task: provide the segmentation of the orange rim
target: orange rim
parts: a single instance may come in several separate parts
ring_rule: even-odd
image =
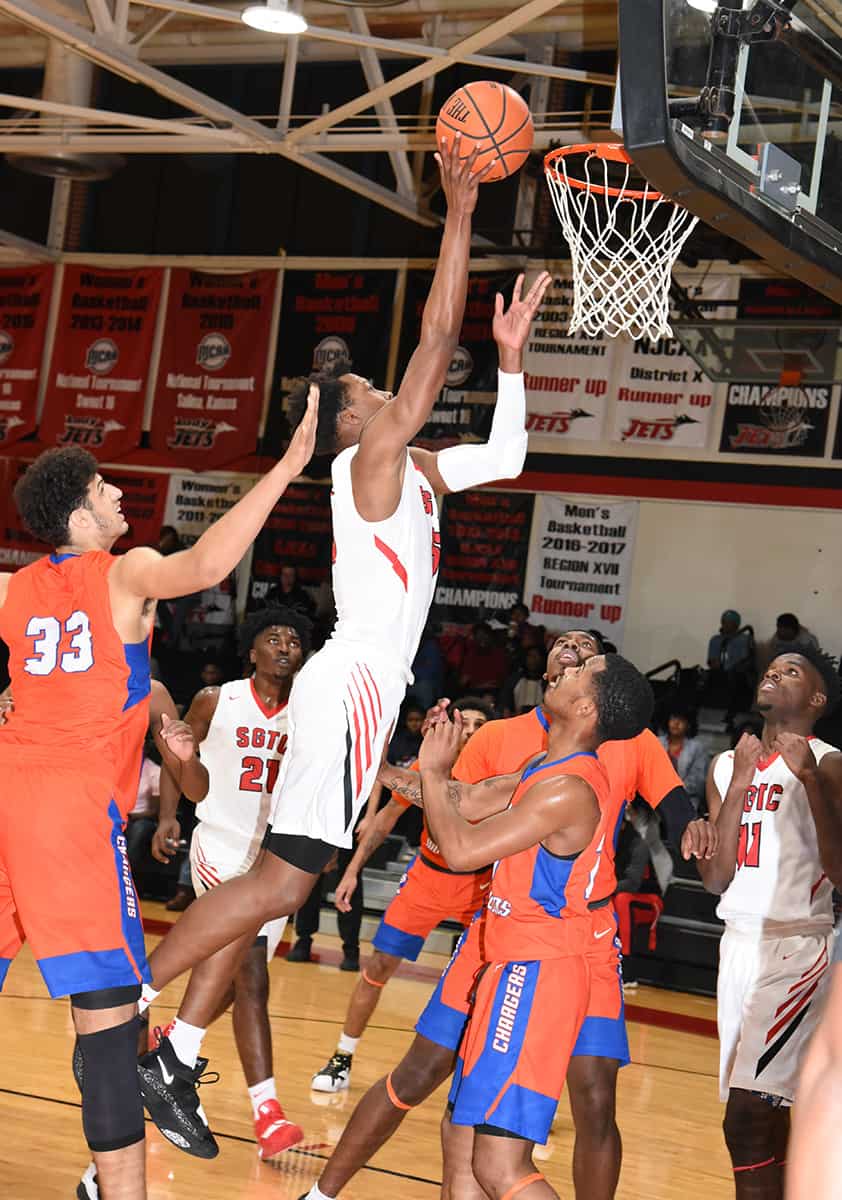
[[[634,165],[622,144],[604,143],[591,143],[556,148],[547,153],[544,159],[544,169],[546,174],[554,173],[559,182],[570,187],[591,192],[595,194],[654,202],[662,199],[662,193],[651,189],[644,190],[612,187],[576,178],[566,173],[561,175],[558,169],[558,164],[562,159],[577,155],[584,155],[626,165]]]

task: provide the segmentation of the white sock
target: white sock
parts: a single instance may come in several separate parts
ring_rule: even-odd
[[[252,1104],[254,1117],[258,1118],[260,1106],[269,1100],[277,1099],[276,1087],[274,1077],[268,1079],[253,1086],[248,1087],[248,1091]]]
[[[194,1026],[176,1017],[169,1030],[168,1036],[174,1051],[181,1062],[190,1068],[194,1068],[204,1038],[206,1033],[206,1029]]]
[[[337,1051],[342,1054],[353,1055],[360,1039],[359,1037],[355,1038],[348,1035],[343,1031],[339,1039],[337,1046]]]
[[[319,1189],[318,1184],[314,1184],[303,1200],[334,1200],[334,1198],[328,1196]]]
[[[142,991],[140,999],[138,1002],[138,1014],[141,1015],[151,1006],[160,994],[160,992],[155,990],[149,983],[142,986]]]

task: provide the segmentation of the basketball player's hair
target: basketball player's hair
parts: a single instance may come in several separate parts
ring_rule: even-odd
[[[70,541],[69,518],[75,510],[87,504],[87,488],[98,472],[98,463],[90,452],[80,447],[62,447],[45,451],[29,466],[14,488],[14,498],[23,523],[34,537],[54,547],[66,545]]]
[[[808,661],[821,678],[824,692],[827,698],[824,714],[830,714],[836,709],[840,700],[840,678],[837,660],[822,650],[808,643],[802,646],[800,645],[790,651],[782,650],[779,656],[786,654],[796,655]]]
[[[467,710],[481,712],[489,722],[494,719],[495,715],[493,708],[485,700],[475,695],[467,695],[454,701],[452,707],[461,711]]]
[[[287,403],[287,416],[291,434],[296,430],[306,411],[310,383],[318,384],[319,391],[319,404],[316,435],[315,452],[316,456],[336,453],[338,415],[349,403],[347,385],[339,378],[350,371],[352,366],[349,360],[338,360],[326,369],[312,373],[306,378],[299,380],[289,395]]]
[[[599,654],[605,652],[605,646],[603,636],[597,629],[588,629],[587,631],[596,643]]]
[[[654,696],[650,683],[634,665],[620,655],[609,653],[605,655],[605,669],[593,675],[598,718],[597,723],[597,735],[600,741],[626,740],[637,736],[647,727],[652,717],[654,708]]]
[[[309,619],[297,609],[279,606],[257,610],[246,617],[239,627],[237,639],[239,653],[244,662],[248,660],[249,654],[258,636],[265,630],[273,626],[285,626],[294,630],[301,643],[302,655],[305,660],[311,649],[312,625]]]

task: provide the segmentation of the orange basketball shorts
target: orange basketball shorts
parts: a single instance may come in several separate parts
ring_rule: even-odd
[[[401,879],[397,892],[385,912],[373,940],[374,947],[384,953],[412,961],[416,960],[429,933],[443,921],[449,919],[467,926],[482,905],[490,882],[490,870],[463,875],[455,874],[429,864],[419,855],[414,860]]]
[[[45,764],[42,769],[8,763],[0,763],[4,781],[0,798],[0,986],[24,939],[30,943],[51,997],[138,984],[149,980],[139,905],[127,857],[122,817],[112,796],[110,781],[74,767]]]
[[[590,973],[585,954],[556,959],[488,964],[480,975],[451,1090],[453,1124],[493,1128],[533,1142],[546,1143],[574,1047],[589,1004]]]

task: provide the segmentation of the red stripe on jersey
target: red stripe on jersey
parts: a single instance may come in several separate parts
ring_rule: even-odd
[[[372,759],[371,746],[371,733],[369,727],[368,712],[359,683],[352,675],[351,682],[356,688],[359,707],[362,713],[365,739],[365,767],[367,771],[371,764]]]
[[[355,795],[358,796],[361,790],[362,784],[362,771],[361,760],[360,739],[361,729],[356,704],[352,693],[351,695],[351,701],[355,733],[354,744],[355,770],[356,783],[355,790]]]
[[[395,551],[375,535],[374,540],[375,547],[386,557],[395,573],[401,581],[405,590],[408,590],[408,577],[406,569],[400,560]]]
[[[811,903],[814,898],[817,891],[821,885],[827,878],[826,874],[823,873],[817,881],[813,886],[810,893],[810,897]]]
[[[363,666],[363,674],[368,676],[375,694],[377,705],[377,714],[379,720],[382,716],[382,703],[376,683],[370,670],[367,666]]]
[[[794,1008],[784,1016],[779,1019],[776,1023],[767,1033],[765,1041],[768,1044],[774,1036],[799,1013],[809,1001],[816,990],[820,980],[816,979],[805,993],[801,996]]]

